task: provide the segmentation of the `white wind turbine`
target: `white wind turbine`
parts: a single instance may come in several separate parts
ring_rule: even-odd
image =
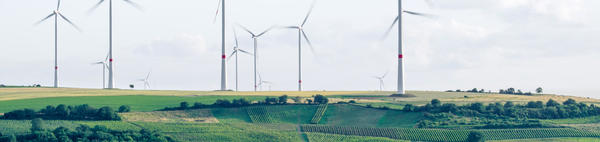
[[[107,60],[108,62],[108,54],[105,59],[105,60],[93,63],[94,64],[98,65],[102,65],[103,69],[102,67],[102,85],[104,90],[106,88],[105,84],[106,86],[105,78],[106,80],[105,74],[107,73],[105,73],[108,67]]]
[[[115,88],[114,71],[113,60],[114,62],[113,54],[112,41],[112,26],[112,1],[114,0],[108,0],[109,2],[109,58],[108,69],[109,73],[108,82],[108,89],[112,89]],[[130,0],[122,0],[125,2],[140,10],[142,10],[142,9],[139,5],[135,3]],[[106,1],[107,0],[99,0],[99,1],[95,6],[90,9],[88,13],[90,13],[100,6],[102,3]]]
[[[236,81],[235,85],[236,87],[236,91],[239,91],[238,86],[238,53],[241,52],[250,55],[254,56],[253,54],[249,52],[239,48],[239,46],[237,36],[236,30],[234,29],[235,44],[233,50],[233,51],[229,57],[228,60],[232,58],[235,54],[235,68]]]
[[[268,81],[262,80],[262,78],[260,74],[260,73],[258,74],[259,78],[259,82],[258,86],[259,86],[261,91],[262,91],[262,87],[264,84],[268,85],[269,91],[271,91],[271,87],[273,84],[272,82]]]
[[[384,80],[388,73],[387,71],[386,73],[381,76],[373,76],[373,78],[377,79],[379,82],[379,90],[382,91],[383,91],[385,87]]]
[[[145,90],[150,88],[149,77],[151,72],[148,72],[147,76],[143,79],[142,79],[137,80],[144,83],[144,88]]]
[[[271,30],[273,27],[270,28],[262,32],[263,33],[256,34],[245,27],[241,25],[238,25],[241,27],[250,34],[251,34],[252,37],[254,42],[254,91],[257,91],[258,84],[257,83],[257,62],[258,54],[257,50],[258,38],[262,36]]]
[[[397,90],[397,94],[405,94],[404,75],[404,68],[403,61],[404,57],[403,53],[402,30],[402,14],[405,13],[413,15],[425,17],[430,18],[435,18],[436,16],[434,15],[422,13],[415,12],[402,9],[402,0],[398,0],[398,15],[386,32],[384,37],[386,37],[391,31],[394,26],[398,23],[398,79]],[[426,1],[427,3],[431,5],[431,1]]]
[[[314,1],[309,10],[303,21],[300,25],[296,26],[289,26],[285,28],[296,29],[298,30],[298,52],[299,56],[298,64],[299,62],[298,75],[298,91],[302,91],[302,37],[304,37],[304,38],[308,44],[312,52],[314,53],[313,45],[312,44],[308,38],[304,30],[304,27],[307,22],[309,17],[311,14],[314,7]]]
[[[221,20],[222,20],[221,25],[222,23],[222,32],[221,36],[222,40],[222,46],[221,65],[221,91],[223,91],[227,90],[227,84],[226,79],[227,81],[226,70],[226,60],[225,41],[225,26],[226,22],[225,15],[225,0],[219,0],[219,6],[215,15],[215,20],[216,22],[216,18],[219,13],[219,9],[222,9]]]
[[[77,29],[78,31],[82,31],[76,25],[67,18],[59,11],[60,7],[60,0],[58,0],[58,3],[56,9],[52,13],[35,24],[35,25],[39,25],[42,22],[52,17],[54,17],[55,35],[55,56],[54,65],[55,63],[54,70],[54,88],[58,88],[58,63],[57,59],[58,53],[58,17],[60,17]]]

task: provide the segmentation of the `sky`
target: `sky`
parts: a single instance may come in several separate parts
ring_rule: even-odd
[[[422,0],[403,0],[403,6],[405,10],[434,14],[436,19],[403,14],[406,86],[407,90],[438,90],[481,88],[496,91],[502,88],[513,87],[529,91],[541,86],[549,93],[600,98],[599,76],[600,68],[600,15],[600,1],[592,0],[433,0],[432,5]],[[132,0],[142,6],[141,11],[122,0],[113,0],[113,31],[116,87],[126,89],[131,83],[141,90],[143,83],[136,80],[143,78],[150,72],[151,89],[162,90],[218,90],[220,86],[221,23],[214,19],[219,0],[172,0],[166,1]],[[385,90],[395,90],[397,74],[397,31],[395,27],[387,38],[381,38],[397,15],[397,0],[318,0],[304,29],[314,46],[314,54],[303,41],[303,90],[377,90],[380,84],[373,77],[388,73],[385,79]],[[52,87],[54,54],[54,26],[53,19],[33,25],[54,10],[57,2],[53,0],[0,0],[0,84],[20,85],[39,84]],[[104,59],[108,51],[108,3],[104,3],[93,12],[88,11],[99,1],[93,0],[62,0],[60,12],[82,28],[80,33],[62,19],[58,23],[59,81],[61,87],[102,88],[102,66],[91,64]],[[251,36],[236,25],[243,25],[255,32],[260,32],[272,26],[289,26],[301,24],[313,0],[227,0],[226,17],[226,51],[231,54],[234,41],[233,30],[237,31],[241,49],[254,52]],[[297,90],[298,58],[297,31],[286,29],[274,29],[258,39],[258,69],[263,80],[273,82],[271,90]],[[239,90],[249,91],[253,88],[252,56],[239,54]],[[235,89],[235,63],[233,59],[227,62],[228,74],[228,88]]]

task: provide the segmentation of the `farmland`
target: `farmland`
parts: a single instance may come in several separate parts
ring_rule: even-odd
[[[369,141],[392,142],[419,141],[465,141],[471,130],[461,128],[470,125],[458,123],[438,128],[417,128],[421,120],[427,119],[423,112],[411,112],[401,111],[405,104],[413,104],[419,106],[429,103],[433,99],[459,104],[501,102],[512,101],[518,104],[525,104],[529,101],[546,101],[550,98],[561,102],[571,97],[578,102],[596,103],[600,101],[595,99],[552,95],[526,96],[456,92],[410,91],[415,97],[402,98],[398,97],[386,97],[392,92],[344,91],[329,92],[325,91],[303,92],[243,92],[193,91],[148,91],[126,90],[105,90],[62,88],[57,89],[47,88],[1,88],[0,93],[0,113],[26,108],[39,109],[52,105],[64,104],[71,105],[88,104],[95,107],[107,106],[117,108],[122,105],[131,106],[131,112],[118,113],[122,121],[85,121],[45,120],[45,128],[50,130],[60,126],[73,129],[80,125],[94,126],[101,125],[114,130],[133,130],[138,131],[142,129],[155,130],[181,141],[291,141],[295,142],[310,141]],[[600,136],[600,115],[576,118],[554,119],[534,119],[544,124],[555,126],[557,128],[497,129],[476,129],[475,131],[481,132],[485,139],[491,141],[596,141]],[[255,103],[262,101],[267,97],[276,97],[284,94],[293,97],[300,96],[300,102],[305,102],[314,95],[321,94],[330,98],[330,104],[296,104],[289,99],[287,104],[257,105],[238,107],[212,107],[196,109],[157,111],[166,107],[178,107],[181,102],[211,104],[219,99],[230,100],[244,98]],[[5,134],[19,134],[28,133],[32,123],[28,120],[0,120],[0,133]],[[457,117],[452,121],[475,121],[470,117]],[[343,103],[351,100],[358,102],[354,104]]]

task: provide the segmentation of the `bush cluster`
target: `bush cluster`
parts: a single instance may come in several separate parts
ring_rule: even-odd
[[[31,133],[22,135],[18,135],[0,136],[0,141],[13,142],[21,141],[34,142],[72,142],[76,141],[81,142],[97,142],[105,141],[109,142],[114,141],[127,141],[132,142],[136,141],[153,142],[174,142],[175,140],[168,136],[163,135],[155,131],[151,131],[144,129],[138,131],[134,131],[130,130],[124,131],[111,130],[104,126],[98,125],[92,128],[86,125],[81,125],[74,130],[69,129],[64,127],[59,127],[51,131],[43,129],[43,121],[40,119],[36,119],[36,121],[32,122],[32,129]]]
[[[197,109],[210,108],[221,108],[240,107],[258,105],[287,105],[289,97],[287,95],[283,95],[278,97],[267,97],[263,100],[258,101],[256,102],[252,102],[244,98],[237,99],[233,99],[232,101],[225,99],[220,99],[216,100],[213,104],[204,104],[199,102],[195,102],[192,106],[187,102],[181,102],[178,107],[165,107],[162,111],[175,110]],[[322,95],[315,95],[313,99],[307,99],[307,104],[326,104],[329,102],[328,98]],[[295,97],[291,99],[298,103],[299,103],[300,97]]]
[[[574,99],[569,99],[561,104],[551,99],[545,103],[541,101],[529,101],[526,105],[516,104],[510,101],[503,104],[501,103],[491,103],[487,105],[480,103],[473,103],[460,106],[450,103],[446,103],[442,104],[439,100],[435,99],[423,106],[415,106],[407,103],[403,109],[404,111],[415,112],[440,113],[450,113],[463,116],[472,117],[478,117],[497,118],[501,117],[522,118],[550,119],[567,118],[574,118],[600,115],[600,108],[593,105],[588,105],[584,103],[577,103]]]
[[[46,120],[122,120],[117,114],[111,107],[106,106],[98,109],[90,106],[86,104],[75,106],[69,106],[62,104],[55,107],[50,105],[45,108],[38,111],[31,109],[16,110],[6,113],[1,117],[2,119],[21,120],[27,120],[37,118],[42,118]],[[122,110],[126,111],[127,109]]]

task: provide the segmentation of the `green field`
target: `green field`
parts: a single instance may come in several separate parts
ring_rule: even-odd
[[[73,105],[88,104],[95,107],[109,106],[113,108],[117,108],[122,105],[127,105],[131,106],[132,111],[153,111],[165,108],[166,107],[178,107],[180,102],[186,101],[192,104],[195,102],[200,102],[206,104],[212,104],[218,99],[226,99],[230,100],[234,99],[245,98],[249,100],[262,100],[266,97],[260,96],[189,96],[185,97],[181,96],[150,96],[139,95],[135,96],[97,96],[75,97],[60,97],[42,98],[28,99],[4,101],[0,101],[0,112],[6,112],[14,110],[27,108],[38,109],[44,108],[48,105],[53,105],[55,106],[60,104]]]
[[[435,98],[448,102],[463,104],[478,102],[498,102],[513,101],[519,103],[535,100],[545,101],[550,98],[561,102],[571,97],[580,102],[596,103],[600,100],[586,98],[550,95],[528,96],[425,91],[409,91],[417,97],[407,98],[397,98],[387,97],[391,92],[345,91],[281,92],[235,92],[203,91],[149,91],[127,90],[106,90],[63,88],[0,88],[0,113],[24,108],[41,109],[48,105],[66,104],[71,105],[88,104],[95,107],[108,106],[116,108],[122,105],[130,105],[133,112],[121,113],[122,121],[81,121],[47,120],[45,129],[52,129],[61,126],[73,129],[80,125],[103,125],[115,130],[137,130],[146,129],[159,131],[180,141],[245,141],[302,142],[310,141],[321,142],[347,141],[354,142],[372,141],[379,142],[434,141],[464,141],[470,130],[447,126],[449,129],[426,129],[416,128],[418,122],[425,118],[423,113],[399,111],[406,104],[424,104]],[[480,129],[486,140],[495,141],[596,141],[600,140],[600,116],[579,118],[539,120],[543,123],[566,127],[564,128],[508,129]],[[266,96],[275,97],[284,94],[294,97],[299,96],[306,99],[316,94],[322,94],[329,97],[331,102],[355,100],[359,104],[299,105],[277,105],[222,108],[210,108],[195,110],[155,111],[167,107],[177,107],[182,101],[211,104],[218,99],[234,99],[245,98],[252,101],[264,100]],[[5,134],[23,134],[29,132],[31,122],[27,120],[0,120],[0,133]],[[387,106],[393,110],[377,109],[382,106]],[[376,108],[366,108],[367,104]]]

